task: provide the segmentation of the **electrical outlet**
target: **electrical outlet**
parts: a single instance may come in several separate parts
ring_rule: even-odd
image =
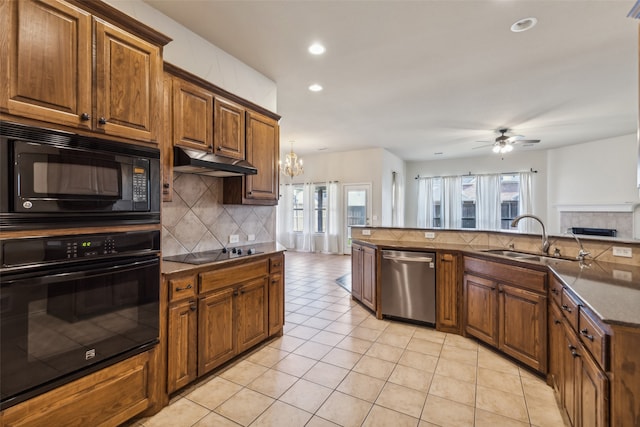
[[[435,237],[435,233],[433,232],[425,232],[425,238],[430,239],[434,239]]]
[[[632,256],[632,248],[628,247],[614,247],[616,246],[612,247],[613,256],[631,258]]]
[[[613,269],[612,271],[613,275],[613,278],[630,282],[634,279],[633,278],[632,272]]]
[[[238,243],[239,241],[239,235],[230,235],[229,238],[229,243]]]
[[[369,236],[371,235],[371,230],[367,229],[363,229],[362,231],[362,235]]]
[[[247,236],[247,240],[250,241],[255,241],[256,237],[255,238],[255,234],[250,234]]]

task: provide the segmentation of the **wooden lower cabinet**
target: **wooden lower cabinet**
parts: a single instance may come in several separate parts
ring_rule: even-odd
[[[467,333],[476,337],[487,343],[496,347],[498,346],[498,316],[497,284],[490,280],[468,274],[464,278],[465,307],[466,323],[465,329]]]
[[[377,314],[379,311],[377,307],[377,281],[378,277],[377,272],[377,249],[355,243],[352,246],[352,298],[356,299]]]
[[[550,302],[548,305],[548,338],[549,342],[548,351],[548,379],[549,385],[553,387],[556,392],[560,394],[560,389],[562,377],[562,354],[564,334],[562,318],[562,313],[556,304]]]
[[[281,273],[271,274],[271,277],[269,287],[269,318],[268,322],[269,334],[271,336],[281,334],[284,324],[284,278]]]
[[[198,320],[195,300],[188,300],[173,304],[169,307],[168,321],[169,325],[168,332],[168,340],[171,344],[168,348],[167,358],[170,366],[168,378],[169,392],[172,392],[187,385],[197,377],[197,356],[196,347]]]
[[[237,351],[242,352],[248,349],[262,341],[268,337],[268,291],[269,277],[263,277],[246,283],[238,288],[236,302]]]
[[[198,310],[198,375],[202,375],[234,357],[238,353],[238,349],[234,324],[234,301],[237,290],[230,288],[210,293],[199,299]]]
[[[363,246],[354,243],[352,246],[351,260],[352,266],[351,270],[352,272],[352,283],[351,290],[352,298],[359,300],[363,299],[362,298],[363,280],[363,258],[364,254],[363,250]]]
[[[459,257],[456,253],[440,252],[437,255],[436,275],[437,279],[436,284],[436,328],[441,331],[445,332],[460,333],[461,326],[459,305],[461,300],[460,295],[461,287],[459,283]]]

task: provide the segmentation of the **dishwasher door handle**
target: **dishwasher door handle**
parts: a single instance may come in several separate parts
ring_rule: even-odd
[[[415,262],[431,263],[434,260],[430,257],[410,257],[396,256],[384,254],[383,257],[385,259],[394,261]]]

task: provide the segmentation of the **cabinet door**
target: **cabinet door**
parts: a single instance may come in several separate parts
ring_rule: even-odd
[[[567,321],[563,323],[563,342],[562,361],[562,373],[561,394],[564,407],[570,421],[572,425],[576,426],[576,419],[578,410],[579,394],[579,389],[577,379],[579,365],[576,360],[579,356],[578,349],[578,341]]]
[[[560,393],[562,381],[562,352],[564,351],[563,342],[563,329],[562,314],[559,308],[554,302],[549,302],[549,309],[548,335],[549,339],[548,360],[548,371],[552,387],[559,393]]]
[[[157,128],[160,121],[162,92],[162,63],[160,48],[127,33],[101,20],[94,18],[96,37],[96,85],[94,121],[95,129],[101,130],[110,135],[132,138],[147,141],[157,141],[158,132]]]
[[[358,300],[362,300],[363,286],[363,272],[364,264],[363,258],[364,254],[363,251],[362,246],[354,243],[352,246],[352,257],[351,261],[352,265],[352,282],[351,291],[352,297]]]
[[[259,343],[268,337],[268,288],[269,281],[267,276],[249,281],[238,288],[238,294],[236,298],[237,310],[236,316],[237,332],[237,351],[241,352]]]
[[[499,338],[499,349],[540,372],[546,372],[547,343],[546,317],[547,309],[545,296],[521,289],[505,285],[500,285],[499,318],[500,329]]]
[[[466,332],[496,347],[498,346],[498,315],[497,284],[493,281],[472,275],[466,274],[464,280],[465,305],[466,327]]]
[[[214,101],[214,132],[213,145],[214,151],[217,155],[244,160],[245,158],[245,109],[239,105],[223,99],[216,97]]]
[[[363,252],[362,263],[362,303],[374,311],[377,311],[376,306],[377,299],[376,294],[377,283],[376,266],[376,249],[364,246],[362,252]]]
[[[184,147],[209,152],[213,150],[213,94],[208,91],[193,84],[174,77],[172,98],[173,110],[172,118],[173,128],[173,144]]]
[[[168,384],[167,383],[168,393],[172,392],[183,387],[195,379],[197,374],[197,308],[195,300],[189,300],[178,303],[172,304],[169,309],[168,328],[168,356],[167,362]]]
[[[437,303],[436,316],[436,325],[438,330],[449,332],[460,333],[459,306],[458,259],[457,254],[447,253],[442,253],[437,255],[437,267],[436,271],[437,275],[436,294]]]
[[[246,128],[246,160],[258,169],[257,175],[249,175],[245,177],[246,181],[245,197],[250,200],[269,202],[273,205],[277,204],[278,197],[279,171],[278,163],[279,157],[279,127],[276,121],[260,114],[248,110]]]
[[[0,99],[0,108],[12,114],[73,127],[91,128],[91,78],[92,56],[91,15],[65,2],[53,0],[38,1],[30,0],[4,1],[0,3],[0,22],[3,28],[0,43],[1,64]]]
[[[268,297],[269,329],[269,336],[277,334],[281,334],[284,323],[284,279],[281,273],[277,273],[270,276],[270,280]]]
[[[199,300],[198,331],[198,376],[202,375],[237,355],[237,350],[234,327],[234,289],[226,287],[226,289],[208,294]]]
[[[581,356],[578,364],[579,368],[578,377],[579,396],[580,400],[577,424],[582,427],[603,427],[609,425],[608,408],[608,379],[588,353],[581,345]]]

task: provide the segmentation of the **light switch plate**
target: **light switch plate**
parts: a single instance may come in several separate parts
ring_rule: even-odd
[[[363,229],[362,231],[362,235],[370,236],[371,234],[371,230],[367,229]]]
[[[425,238],[430,239],[434,239],[435,237],[435,233],[433,232],[425,232]]]
[[[247,240],[250,241],[255,241],[255,234],[250,234],[247,236]]]
[[[632,256],[632,248],[626,247],[614,247],[616,246],[612,247],[613,256],[631,258]]]
[[[239,241],[239,235],[230,235],[229,238],[229,243],[238,243]]]

